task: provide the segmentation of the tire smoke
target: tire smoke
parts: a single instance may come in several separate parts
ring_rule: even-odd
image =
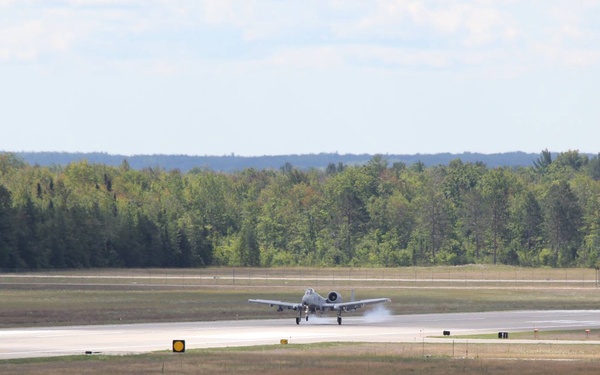
[[[391,311],[382,305],[377,305],[372,309],[365,312],[363,316],[365,322],[370,323],[386,322],[391,316]]]

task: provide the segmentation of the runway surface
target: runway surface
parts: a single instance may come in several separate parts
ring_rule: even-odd
[[[146,324],[60,327],[7,329],[0,330],[0,359],[56,356],[91,353],[114,354],[123,354],[170,350],[173,340],[186,340],[186,349],[199,348],[279,344],[281,339],[287,339],[289,343],[339,342],[433,342],[443,340],[429,336],[441,336],[444,330],[451,331],[451,336],[469,334],[507,332],[538,331],[565,329],[600,329],[600,310],[521,311],[501,312],[404,315],[389,316],[382,310],[366,316],[344,316],[342,325],[337,324],[335,316],[317,316],[296,326],[294,313],[283,319],[207,322],[193,322]],[[585,341],[585,343],[600,345],[600,341]],[[541,342],[528,340],[528,344]],[[572,341],[560,343],[578,343]],[[474,343],[479,340],[468,340]]]

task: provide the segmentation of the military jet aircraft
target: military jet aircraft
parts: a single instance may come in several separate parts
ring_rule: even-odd
[[[302,298],[301,303],[292,303],[272,300],[250,299],[247,301],[253,303],[266,304],[271,307],[276,306],[278,307],[277,311],[282,311],[285,309],[298,311],[298,315],[296,318],[296,324],[299,324],[304,313],[307,322],[309,319],[309,315],[314,314],[318,311],[322,312],[333,311],[337,311],[337,321],[340,326],[342,323],[342,311],[348,311],[355,310],[366,305],[391,302],[390,298],[382,298],[370,299],[347,302],[342,302],[342,296],[338,292],[332,291],[328,293],[327,298],[322,297],[311,288],[307,288]]]

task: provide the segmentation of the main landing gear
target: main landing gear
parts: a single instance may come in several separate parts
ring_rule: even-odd
[[[298,316],[296,318],[296,324],[299,325],[301,320],[302,320],[303,309],[299,309],[298,314]],[[305,317],[307,322],[308,320],[309,315],[308,313],[308,309],[305,313],[306,317]]]
[[[304,311],[300,310],[295,320],[296,320],[296,324],[299,325],[302,319],[303,312]],[[341,311],[338,312],[337,321],[338,325],[340,325],[342,324],[342,320]],[[305,314],[305,320],[308,321],[309,319],[309,315],[310,315],[309,311],[306,311]]]
[[[298,316],[297,318],[296,316],[296,324],[300,325],[299,324],[302,318],[300,317],[302,316]],[[306,315],[305,318],[306,321],[310,320],[309,319],[309,315]]]

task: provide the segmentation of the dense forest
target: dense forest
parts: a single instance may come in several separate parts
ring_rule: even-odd
[[[445,165],[427,167],[422,163],[390,162],[381,156],[374,156],[364,165],[349,166],[342,163],[331,163],[326,168],[303,170],[288,163],[277,169],[246,169],[228,174],[197,167],[187,172],[157,168],[133,169],[125,159],[118,167],[79,161],[63,166],[48,167],[28,164],[13,154],[0,154],[0,268],[13,270],[94,267],[193,267],[213,265],[246,266],[396,266],[481,263],[497,263],[527,266],[598,266],[600,251],[600,154],[592,157],[571,151],[553,155],[545,149],[530,167],[489,167],[480,162],[466,162],[456,159]]]
[[[185,173],[197,167],[224,172],[233,172],[251,168],[262,169],[276,169],[289,162],[296,168],[306,170],[313,168],[318,169],[324,169],[329,164],[362,165],[367,163],[373,156],[368,154],[348,154],[328,153],[293,155],[255,156],[240,156],[236,155],[214,156],[166,155],[137,155],[127,156],[102,153],[31,152],[18,152],[14,155],[31,165],[50,166],[58,165],[63,166],[83,160],[96,164],[103,164],[111,166],[118,166],[126,158],[131,168],[136,169],[150,168],[177,169]],[[534,153],[514,152],[487,154],[465,152],[458,154],[445,153],[433,154],[398,155],[391,154],[383,156],[389,163],[400,162],[410,165],[417,163],[422,163],[426,165],[447,165],[453,160],[459,158],[464,162],[482,162],[492,168],[501,166],[510,167],[531,166],[538,156]],[[590,157],[594,155],[583,155]]]

